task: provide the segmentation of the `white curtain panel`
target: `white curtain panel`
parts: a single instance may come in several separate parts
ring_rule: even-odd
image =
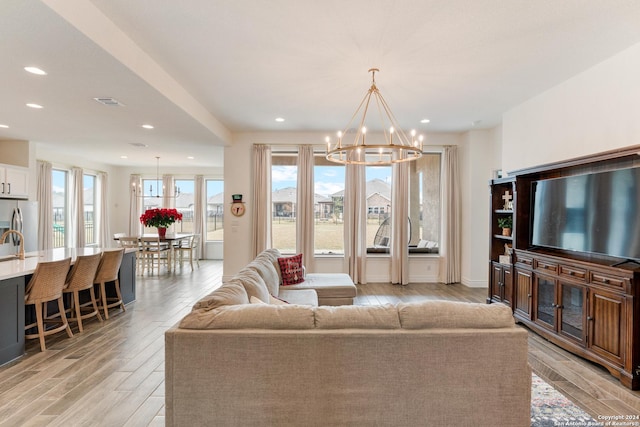
[[[76,167],[72,167],[71,170],[70,188],[71,202],[71,207],[70,211],[71,215],[71,220],[69,226],[71,233],[70,235],[72,240],[69,245],[72,247],[81,248],[85,246],[85,232],[84,209],[84,202],[83,169]]]
[[[314,219],[315,215],[314,208],[314,157],[313,146],[307,145],[302,145],[298,147],[297,171],[297,198],[296,235],[296,251],[303,254],[303,261],[307,272],[314,272]]]
[[[272,246],[271,227],[271,150],[269,145],[255,144],[253,147],[253,161],[254,185],[251,204],[247,207],[253,212],[252,217],[252,245],[253,257],[257,256],[262,251]]]
[[[107,198],[108,192],[108,174],[105,172],[99,172],[97,175],[97,183],[96,187],[97,191],[96,198],[96,214],[95,218],[96,226],[95,232],[97,233],[97,243],[99,247],[106,248],[115,246],[115,244],[110,230],[108,210],[108,202]]]
[[[393,187],[391,193],[392,197],[391,204],[391,240],[390,248],[391,270],[391,283],[396,284],[406,285],[409,283],[408,254],[408,244],[409,240],[408,221],[409,214],[408,210],[409,192],[409,168],[406,162],[393,164],[392,169],[392,183]]]
[[[443,239],[441,253],[441,258],[442,262],[440,272],[440,281],[446,284],[456,283],[460,282],[461,274],[461,219],[458,152],[457,147],[451,146],[444,149],[443,170],[443,183],[442,187],[443,195],[443,219],[442,224],[443,234]]]
[[[345,191],[343,204],[344,210],[344,238],[345,258],[346,268],[354,283],[361,284],[366,284],[366,257],[367,253],[366,238],[366,198],[365,167],[362,165],[347,165],[345,172]]]
[[[44,161],[37,161],[37,187],[38,213],[38,250],[47,250],[53,248],[53,225],[52,178],[52,167],[51,163]]]
[[[162,193],[163,195],[161,208],[175,208],[175,181],[173,175],[163,175],[162,180]]]
[[[207,206],[205,186],[205,181],[203,175],[196,175],[194,179],[194,188],[195,192],[194,197],[194,234],[200,235],[200,246],[197,250],[197,254],[201,258],[204,251],[204,244],[206,240],[206,212]]]
[[[142,234],[143,227],[139,220],[142,213],[143,203],[142,197],[138,197],[138,192],[142,193],[142,179],[140,175],[132,174],[130,177],[129,187],[130,195],[129,227],[128,232],[128,236],[138,236]]]

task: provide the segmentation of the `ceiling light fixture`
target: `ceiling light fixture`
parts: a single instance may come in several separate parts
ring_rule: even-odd
[[[180,196],[180,188],[174,185],[173,195],[164,196],[165,188],[163,184],[161,187],[161,182],[159,172],[159,163],[160,157],[156,156],[157,165],[156,176],[156,192],[154,195],[154,189],[152,184],[150,184],[148,194],[146,194],[141,186],[137,186],[133,183],[132,190],[135,195],[140,198],[164,198],[166,197],[174,199]],[[163,189],[161,194],[160,189]]]
[[[430,123],[430,120],[428,119],[423,119],[419,122],[425,124]]]
[[[41,69],[37,67],[29,66],[25,67],[24,66],[24,70],[30,73],[37,75],[47,75],[47,73]]]
[[[284,118],[280,117],[279,117],[274,120],[277,122],[284,122],[285,120]]]
[[[154,129],[154,126],[149,124],[144,124],[143,123],[142,128],[149,129]]]
[[[342,164],[384,165],[416,160],[422,156],[423,135],[416,137],[416,131],[412,130],[409,137],[402,131],[388,105],[380,93],[375,82],[375,73],[379,71],[376,67],[367,70],[372,73],[372,83],[370,88],[344,130],[337,133],[337,143],[332,143],[330,137],[326,137],[327,149],[326,159],[330,161]],[[366,143],[367,126],[366,117],[372,96],[375,102],[382,127],[384,139],[383,143]],[[356,132],[351,127],[352,123],[362,109],[362,115]],[[349,133],[355,133],[352,144],[344,140],[350,137]],[[375,140],[375,137],[370,137],[370,140]]]
[[[25,105],[31,108],[38,109],[42,109],[43,107],[43,106],[38,104],[32,103],[28,103]]]
[[[8,125],[0,124],[0,128],[9,128],[9,126]]]

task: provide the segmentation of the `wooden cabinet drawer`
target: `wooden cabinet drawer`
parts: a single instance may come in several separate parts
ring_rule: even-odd
[[[587,270],[571,266],[561,265],[559,267],[559,274],[562,276],[572,278],[584,282],[586,282],[588,274],[587,275]]]
[[[534,266],[533,265],[533,258],[528,256],[523,256],[523,255],[516,252],[515,257],[515,262],[518,263],[526,265],[530,267]]]
[[[558,271],[558,264],[551,262],[536,259],[535,262],[535,268],[538,270],[545,271],[551,273],[557,273]]]
[[[591,272],[591,283],[605,285],[616,288],[623,288],[631,282],[628,278],[612,276],[610,275],[597,272]]]

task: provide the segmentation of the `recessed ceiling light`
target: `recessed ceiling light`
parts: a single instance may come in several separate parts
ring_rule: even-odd
[[[274,120],[277,122],[284,122],[285,120],[284,118],[280,117],[279,117]]]
[[[25,105],[31,108],[37,109],[41,109],[44,107],[38,104],[32,103],[28,103]]]
[[[146,129],[153,129],[154,127],[153,125],[147,124],[143,124],[142,127]]]
[[[119,157],[122,159],[126,159],[129,157],[125,155],[123,155]]]
[[[419,121],[421,122],[419,123],[423,123],[427,124],[425,123],[430,123],[430,120],[428,119],[423,119]]]
[[[47,73],[41,69],[36,67],[30,66],[26,66],[28,67],[24,67],[24,70],[30,73],[38,75],[47,75]]]
[[[188,156],[187,159],[192,160],[194,159],[194,156]]]
[[[8,125],[0,124],[0,128],[9,128],[9,126]]]

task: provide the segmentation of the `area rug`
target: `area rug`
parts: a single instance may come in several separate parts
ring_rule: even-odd
[[[582,427],[591,426],[602,426],[602,424],[596,421],[588,414],[535,374],[532,374],[531,415],[531,427],[555,427],[578,426]]]

